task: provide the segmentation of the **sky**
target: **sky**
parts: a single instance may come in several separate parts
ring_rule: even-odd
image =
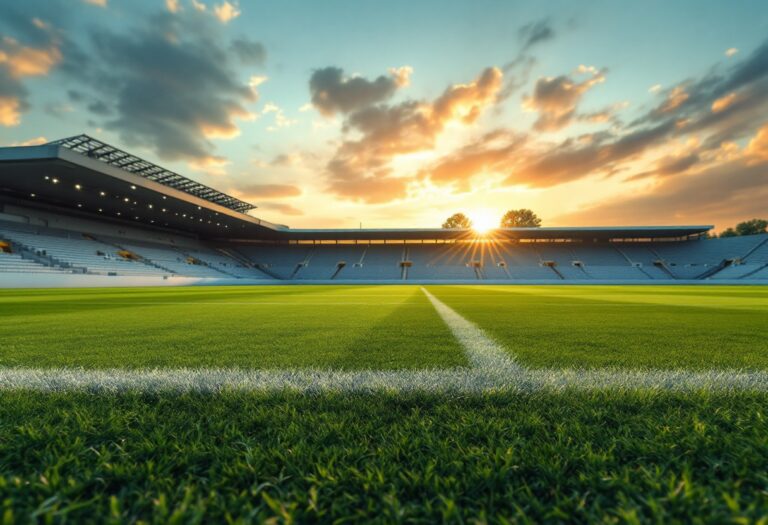
[[[550,226],[713,224],[720,230],[743,220],[768,216],[768,11],[763,0],[751,1],[441,1],[65,0],[0,1],[0,146],[29,145],[85,133],[259,206],[252,215],[297,228],[377,228],[438,227],[451,213],[462,212],[477,220],[496,220],[508,209],[531,208]]]

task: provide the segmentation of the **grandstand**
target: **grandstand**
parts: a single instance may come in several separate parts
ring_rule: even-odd
[[[714,239],[706,238],[711,226],[686,226],[498,229],[482,235],[464,229],[293,229],[253,217],[254,206],[200,184],[98,140],[82,135],[38,146],[0,148],[0,284],[70,283],[107,282],[113,285],[128,284],[124,277],[140,284],[334,282],[451,282],[652,283],[697,281],[753,283],[768,279],[768,235]]]

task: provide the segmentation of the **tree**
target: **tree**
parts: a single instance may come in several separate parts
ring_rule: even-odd
[[[514,210],[514,209],[506,212],[501,220],[501,228],[528,227],[540,227],[542,222],[540,218],[530,209],[520,209]]]
[[[761,219],[753,219],[746,221],[742,222],[736,225],[736,230],[737,234],[742,236],[747,235],[754,235],[764,233],[766,233],[768,229],[768,221]]]
[[[760,219],[753,219],[736,224],[735,228],[731,227],[721,232],[720,236],[721,238],[738,236],[753,235],[764,233],[768,233],[768,220]]]
[[[467,216],[462,213],[456,213],[451,216],[442,224],[442,228],[450,229],[451,228],[457,228],[468,229],[472,227],[472,222]]]

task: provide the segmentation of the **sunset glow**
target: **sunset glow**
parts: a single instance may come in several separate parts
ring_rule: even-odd
[[[763,154],[768,125],[768,41],[765,36],[766,12],[761,2],[713,3],[703,10],[695,0],[667,3],[463,2],[312,3],[298,0],[257,7],[243,1],[183,0],[120,2],[109,0],[4,2],[0,10],[0,147],[87,133],[129,150],[193,179],[255,204],[254,216],[294,227],[436,227],[453,213],[480,207],[494,210],[493,219],[474,217],[478,229],[494,228],[504,211],[524,207],[534,210],[547,226],[654,224],[715,224],[718,230],[763,213],[768,194],[768,157]],[[343,31],[338,20],[355,20]]]

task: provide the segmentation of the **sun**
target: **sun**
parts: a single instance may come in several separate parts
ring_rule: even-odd
[[[497,227],[497,218],[488,210],[477,210],[469,215],[469,217],[472,222],[472,229],[479,234],[485,234],[489,231]]]

